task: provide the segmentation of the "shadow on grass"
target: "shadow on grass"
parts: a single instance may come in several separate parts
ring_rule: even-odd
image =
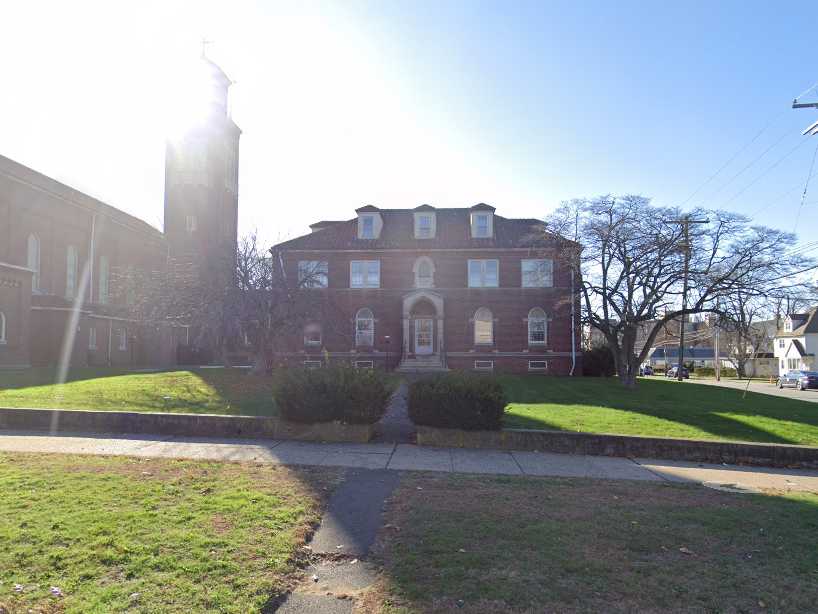
[[[798,424],[818,430],[818,407],[813,403],[752,392],[745,394],[742,390],[688,382],[681,383],[641,379],[636,390],[625,390],[616,378],[541,378],[506,376],[501,378],[510,404],[534,406],[529,416],[519,414],[507,415],[506,424],[511,427],[524,428],[545,428],[557,430],[577,430],[554,418],[563,409],[568,412],[587,410],[582,417],[590,419],[595,408],[606,408],[628,412],[636,416],[648,416],[699,429],[717,438],[778,443],[803,443],[797,437],[771,431],[759,422],[760,418],[793,423],[788,430],[798,430]],[[630,421],[622,419],[639,428],[638,419]],[[657,436],[674,436],[669,431]],[[538,416],[537,404],[544,406]],[[635,431],[626,428],[623,432],[630,433]]]

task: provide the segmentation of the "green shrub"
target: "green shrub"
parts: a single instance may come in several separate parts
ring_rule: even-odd
[[[711,367],[696,367],[694,371],[690,372],[695,376],[702,377],[715,377],[715,368]],[[733,368],[722,367],[721,372],[721,376],[731,378],[737,377],[737,371]]]
[[[392,381],[387,375],[375,369],[355,369],[348,367],[329,367],[317,369],[286,369],[276,373],[273,394],[281,418],[295,422],[310,423],[337,421],[355,424],[371,424],[377,422],[386,411],[392,392]]]
[[[500,430],[504,412],[507,402],[502,387],[497,380],[489,376],[455,372],[428,379],[419,380],[410,384],[408,397],[409,415],[414,424],[445,428],[453,428],[467,430]]]
[[[582,357],[582,368],[583,376],[600,377],[612,377],[616,372],[615,360],[611,349],[606,345],[592,348],[583,352]]]

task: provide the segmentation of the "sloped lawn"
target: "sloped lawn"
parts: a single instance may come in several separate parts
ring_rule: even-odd
[[[641,378],[635,391],[625,390],[615,378],[500,376],[509,401],[503,426],[510,428],[551,429],[586,432],[649,436],[818,445],[818,404],[750,392],[743,398],[743,390],[659,379]]]
[[[18,407],[158,412],[207,413],[234,415],[270,415],[274,413],[271,378],[250,375],[246,369],[203,369],[154,372],[129,372],[113,369],[79,369],[69,372],[66,384],[58,385],[56,369],[36,368],[17,371],[0,371],[0,407]]]
[[[335,471],[224,463],[81,456],[0,454],[0,612],[239,612],[258,611],[286,591],[293,579],[298,553],[310,528],[318,521],[323,499],[338,475]]]

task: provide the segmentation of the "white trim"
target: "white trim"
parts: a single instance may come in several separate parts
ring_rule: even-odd
[[[473,342],[475,346],[487,346],[494,345],[494,320],[492,311],[488,307],[482,306],[475,310],[472,320],[473,324]],[[478,321],[478,314],[482,311],[488,313],[488,320],[479,320],[481,322],[487,322],[489,325],[489,329],[490,341],[478,341],[478,334],[477,325]]]
[[[521,283],[521,287],[526,288],[549,288],[553,287],[554,267],[553,259],[543,258],[538,258],[534,259],[520,259]],[[545,264],[546,272],[539,274],[542,284],[527,283],[525,267],[530,263],[535,263],[539,270],[541,264]]]
[[[367,307],[362,307],[356,311],[354,322],[355,330],[355,343],[356,347],[362,346],[365,347],[373,347],[375,344],[375,319],[373,310]],[[359,330],[359,322],[363,323],[368,321],[369,325],[368,330],[363,331]],[[366,314],[361,312],[368,312],[368,318]]]
[[[548,360],[528,360],[528,371],[547,371],[548,367]],[[541,366],[533,366],[535,363],[543,365]]]
[[[6,331],[7,324],[7,320],[4,312],[0,311],[0,345],[7,345],[7,329]]]
[[[33,272],[32,281],[32,293],[39,293],[42,289],[41,266],[41,242],[38,236],[34,233],[30,233],[27,238],[26,245],[26,260],[28,268]]]
[[[128,347],[127,338],[127,327],[124,326],[117,329],[118,341],[118,351],[127,351]]]
[[[467,259],[467,272],[466,286],[469,288],[496,288],[500,287],[499,281],[499,259]],[[496,277],[494,285],[486,285],[486,262],[494,262],[496,266]],[[471,273],[472,263],[480,263],[480,285],[471,285]]]
[[[97,350],[97,330],[95,326],[91,326],[89,329],[88,348],[90,350]]]
[[[548,337],[548,318],[544,309],[540,307],[534,307],[529,310],[526,320],[527,322],[527,340],[529,346],[538,345],[546,345]],[[543,326],[543,341],[532,341],[532,324],[538,322],[542,322]],[[539,311],[543,315],[536,314],[532,316],[534,311]]]
[[[378,259],[371,259],[367,260],[351,260],[349,267],[349,287],[354,289],[367,288],[380,288],[381,271],[380,260]],[[353,269],[355,265],[360,265],[362,273],[362,285],[357,285],[353,284]],[[373,284],[369,278],[369,265],[372,263],[376,263],[377,267],[377,283]]]
[[[28,267],[16,265],[0,261],[0,268],[6,268],[25,272],[34,273],[34,271]]]

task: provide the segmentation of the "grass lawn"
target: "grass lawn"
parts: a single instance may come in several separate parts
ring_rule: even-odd
[[[742,398],[743,391],[724,387],[659,379],[640,378],[636,391],[625,390],[615,378],[557,378],[514,376],[500,376],[510,402],[504,422],[506,427],[517,428],[552,429],[600,433],[721,440],[731,440],[818,445],[818,404],[751,392]]]
[[[83,456],[1,454],[0,465],[0,612],[206,612],[255,612],[284,592],[295,579],[297,554],[310,528],[317,522],[327,488],[338,478],[334,471],[223,463]],[[63,596],[51,595],[51,587],[58,587]]]
[[[55,385],[56,370],[48,368],[36,368],[18,371],[0,371],[0,407],[18,407],[104,410],[262,415],[274,414],[271,378],[254,376],[244,369],[203,369],[142,373],[126,372],[121,370],[92,368],[71,370],[64,385]]]
[[[619,481],[417,475],[406,477],[391,500],[375,552],[386,570],[380,587],[368,595],[369,611],[399,613],[464,611],[469,612],[711,612],[814,611],[818,596],[818,495],[805,494],[778,496],[729,494],[695,486]]]

